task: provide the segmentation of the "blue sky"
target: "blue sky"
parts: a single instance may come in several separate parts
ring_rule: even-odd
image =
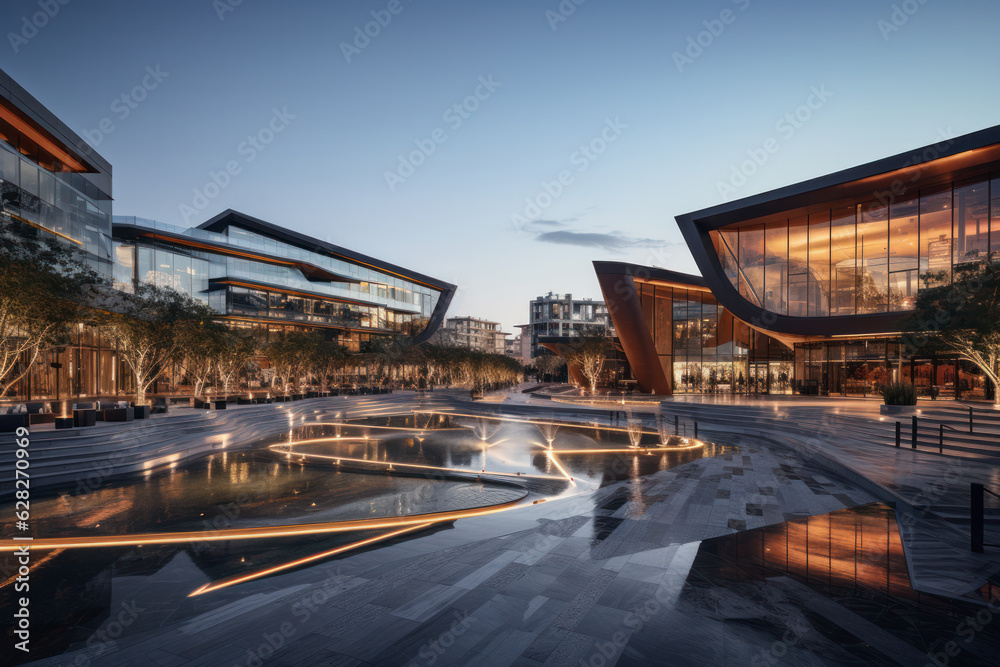
[[[1000,53],[995,46],[1000,7],[994,2],[928,0],[809,3],[755,0],[699,2],[510,0],[502,2],[408,0],[268,2],[264,0],[179,0],[167,2],[8,0],[0,11],[7,36],[0,48],[0,66],[76,131],[90,138],[115,169],[115,213],[194,225],[229,207],[455,283],[460,287],[450,313],[499,319],[507,330],[527,321],[527,301],[550,290],[601,298],[590,261],[610,259],[695,271],[672,216],[810,178],[998,123]],[[745,183],[733,186],[732,171],[772,138],[778,147]],[[35,35],[23,22],[48,5],[59,9]]]

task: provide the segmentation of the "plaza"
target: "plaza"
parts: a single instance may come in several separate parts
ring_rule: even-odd
[[[893,447],[891,428],[866,401],[849,401],[830,412],[822,401],[679,401],[633,409],[649,438],[633,449],[614,405],[580,405],[521,392],[522,387],[474,404],[457,392],[311,399],[285,406],[239,406],[219,415],[254,414],[252,431],[238,429],[245,419],[219,425],[230,435],[221,439],[207,425],[181,430],[166,425],[194,418],[180,410],[152,419],[182,451],[203,439],[209,456],[173,457],[144,473],[122,475],[129,462],[83,444],[75,470],[103,471],[101,483],[37,502],[35,513],[47,536],[34,549],[55,549],[33,575],[85,619],[75,632],[50,635],[48,649],[66,653],[31,664],[52,665],[85,658],[115,666],[151,657],[163,663],[373,664],[441,662],[445,664],[646,664],[683,645],[683,665],[746,658],[912,661],[947,649],[962,618],[995,610],[997,556],[968,550],[968,523],[960,514],[970,480],[997,477],[1000,466],[973,450],[943,458],[923,440],[917,450]],[[654,444],[672,412],[686,441],[697,427],[701,448],[670,450]],[[989,626],[953,660],[979,665],[1000,641]],[[46,449],[70,444],[45,441],[41,430],[33,435],[40,475]],[[69,458],[64,450],[51,460],[52,473]],[[114,620],[125,608],[138,611],[124,624]],[[100,511],[113,501],[119,507],[112,517]],[[38,624],[55,610],[36,608]],[[860,643],[843,642],[844,631]]]
[[[544,2],[388,4],[215,2],[127,3],[11,0],[3,6],[11,49],[0,70],[0,626],[0,665],[104,667],[644,666],[997,665],[1000,647],[1000,128],[994,87],[996,7],[984,2],[810,5]]]

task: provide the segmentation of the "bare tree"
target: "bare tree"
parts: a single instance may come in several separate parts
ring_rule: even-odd
[[[606,356],[605,347],[607,340],[603,327],[581,332],[570,344],[571,350],[566,356],[568,362],[578,365],[588,382],[591,395],[596,393],[596,387],[605,363]]]
[[[926,285],[938,284],[934,287],[922,288],[918,296],[914,313],[901,324],[909,333],[904,340],[910,348],[950,351],[975,364],[994,387],[994,403],[1000,408],[1000,261],[1000,255],[994,253],[978,261],[955,266],[951,283],[942,280],[943,276],[934,273],[921,276]]]
[[[183,339],[180,333],[181,329],[211,321],[215,314],[208,306],[176,291],[147,284],[137,284],[134,293],[116,291],[106,295],[102,305],[105,312],[100,319],[103,328],[132,372],[136,405],[147,404],[146,392],[178,350]]]
[[[63,242],[43,238],[40,232],[11,219],[5,214],[0,217],[0,398],[4,395],[21,379],[44,351],[66,342],[69,326],[73,323],[90,318],[89,304],[103,283],[102,278],[82,262],[82,254]]]
[[[223,386],[223,392],[228,394],[231,384],[238,381],[239,375],[257,352],[258,346],[257,340],[250,334],[237,329],[227,329],[224,334],[218,338],[214,360],[218,370],[219,380]]]

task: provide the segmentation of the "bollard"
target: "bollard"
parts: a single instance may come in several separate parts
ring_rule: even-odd
[[[901,441],[901,422],[896,420],[895,427],[895,447],[900,449]]]
[[[939,430],[939,454],[943,454],[944,440],[944,425],[940,423]]]
[[[694,421],[693,426],[693,435],[694,439],[698,440],[698,425],[697,421]]]
[[[971,535],[971,550],[976,553],[984,553],[984,489],[983,484],[971,483],[971,509],[970,513]]]
[[[973,409],[970,405],[969,410],[969,433],[971,434],[973,433],[973,429],[974,417]]]
[[[674,428],[675,432],[674,435],[679,435],[679,416],[675,414],[675,419]]]
[[[911,436],[911,448],[915,450],[917,447],[918,428],[917,421],[917,417],[913,415],[912,419]]]

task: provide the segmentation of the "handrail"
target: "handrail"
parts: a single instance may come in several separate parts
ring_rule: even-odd
[[[985,528],[985,509],[984,504],[986,492],[1000,500],[1000,494],[993,491],[978,483],[971,483],[970,526],[971,550],[976,553],[984,553],[986,547],[1000,547],[998,544],[992,544],[984,542]]]

